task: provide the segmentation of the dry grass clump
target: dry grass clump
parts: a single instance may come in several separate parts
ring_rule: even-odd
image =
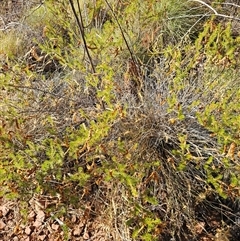
[[[20,61],[23,57],[31,48],[36,40],[39,44],[43,39],[43,30],[47,22],[51,21],[49,15],[44,11],[45,7],[41,4],[28,1],[27,4],[14,5],[8,9],[2,12],[2,22],[0,25],[0,54],[5,55],[9,59],[16,61]]]
[[[199,240],[209,233],[209,237],[216,234],[216,226],[210,221],[213,214],[217,220],[222,220],[224,224],[232,226],[228,230],[231,234],[230,240],[237,240],[238,234],[234,230],[238,225],[236,221],[238,216],[234,213],[239,212],[239,204],[238,200],[239,190],[236,186],[226,200],[221,197],[230,183],[230,173],[236,173],[234,161],[239,163],[239,159],[229,160],[226,168],[226,153],[223,153],[219,138],[204,121],[200,125],[198,116],[202,114],[204,108],[212,103],[217,102],[227,94],[232,85],[236,86],[239,76],[239,72],[232,69],[230,70],[220,65],[214,70],[208,60],[203,59],[197,67],[193,66],[183,78],[178,78],[176,69],[171,72],[171,63],[170,70],[166,71],[169,66],[166,58],[162,57],[156,61],[151,74],[144,76],[141,92],[144,100],[140,101],[136,92],[125,88],[122,95],[117,93],[118,99],[127,105],[127,117],[121,122],[114,126],[112,138],[121,136],[126,144],[128,154],[131,156],[131,160],[127,161],[131,175],[139,177],[139,199],[134,199],[137,203],[164,222],[159,226],[161,230],[159,235],[153,232],[152,237],[157,236],[156,240],[167,240],[171,239],[178,240]],[[219,170],[223,176],[220,183],[226,183],[220,188],[210,181],[209,170],[217,177]],[[146,201],[148,195],[155,198],[156,202]],[[142,234],[148,228],[143,225],[141,230]],[[222,112],[217,111],[216,116]],[[237,91],[233,91],[237,96]],[[188,56],[183,62],[187,61]]]
[[[2,32],[0,32],[0,53],[3,55],[7,55],[9,59],[17,56],[22,56],[25,50],[25,43],[26,39],[24,39],[24,34],[23,36],[22,30],[18,29],[14,30],[13,30]]]

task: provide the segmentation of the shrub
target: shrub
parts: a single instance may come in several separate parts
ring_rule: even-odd
[[[70,1],[70,5],[63,1],[46,1],[47,15],[39,22],[33,23],[30,17],[36,15],[41,17],[43,8],[37,9],[28,19],[35,27],[47,25],[47,33],[37,46],[41,54],[33,63],[37,68],[31,68],[25,58],[16,64],[13,59],[0,75],[1,97],[5,102],[0,106],[3,115],[1,119],[1,165],[0,171],[1,195],[20,198],[27,201],[34,195],[47,195],[59,198],[59,204],[51,210],[68,212],[70,206],[78,207],[90,200],[92,209],[99,210],[101,215],[110,216],[112,223],[107,224],[111,229],[115,230],[119,238],[138,240],[187,239],[198,239],[201,235],[196,228],[201,217],[206,228],[209,220],[199,213],[211,202],[211,207],[216,211],[221,204],[221,215],[228,216],[224,221],[231,222],[233,214],[227,215],[230,207],[223,206],[224,199],[231,199],[231,204],[235,203],[239,190],[239,179],[238,157],[239,134],[238,101],[239,91],[233,88],[238,85],[239,73],[235,70],[239,65],[236,55],[239,48],[239,39],[232,35],[231,26],[216,22],[215,18],[208,19],[202,28],[196,28],[194,35],[187,34],[203,16],[195,18],[194,13],[205,9],[195,9],[193,4],[175,1],[153,1],[143,2],[133,1],[118,5],[114,2],[100,1],[93,5],[85,3],[78,6],[78,1]],[[57,63],[57,67],[48,72],[45,67],[48,60]],[[193,13],[194,18],[185,20],[183,16]],[[106,201],[100,204],[96,200],[97,195]],[[154,37],[148,40],[150,28]],[[189,37],[187,41],[182,41],[185,36]],[[53,21],[49,24],[46,18]]]

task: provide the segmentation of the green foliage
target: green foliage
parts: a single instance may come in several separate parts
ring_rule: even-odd
[[[157,218],[151,217],[151,215],[150,214],[146,214],[148,215],[144,218],[140,218],[139,222],[138,220],[139,227],[135,228],[135,229],[133,232],[132,237],[134,240],[139,238],[142,240],[148,241],[153,240],[157,240],[158,238],[155,232],[156,232],[157,226],[161,224],[161,220]]]
[[[209,20],[211,21],[206,22],[203,30],[199,35],[198,39],[196,41],[196,47],[198,51],[203,49],[206,55],[209,60],[216,63],[223,62],[225,59],[231,63],[231,66],[235,66],[233,65],[236,64],[236,59],[234,55],[234,54],[238,48],[240,41],[239,37],[237,38],[233,38],[232,35],[232,27],[230,23],[228,23],[226,27],[222,23],[216,24],[214,20]]]
[[[239,136],[239,116],[238,114],[240,109],[239,106],[239,90],[232,89],[228,89],[222,96],[218,96],[215,102],[209,104],[206,108],[204,112],[201,116],[201,122],[205,125],[215,133],[217,134],[219,141],[225,145],[235,141],[238,145],[240,140],[236,137]],[[228,71],[228,76],[232,75],[232,71]],[[227,75],[224,75],[224,80],[229,81],[225,77]],[[230,87],[231,82],[228,86]],[[235,78],[238,76],[234,77]]]
[[[240,103],[239,78],[237,53],[239,49],[240,39],[231,35],[232,24],[217,23],[214,17],[206,21],[203,27],[193,28],[200,20],[193,17],[201,14],[190,1],[119,1],[101,1],[81,3],[80,8],[76,7],[76,13],[82,21],[84,32],[77,23],[68,1],[46,1],[44,6],[37,9],[27,17],[26,24],[40,30],[45,29],[43,38],[33,35],[42,56],[32,64],[42,67],[35,68],[24,58],[17,62],[18,55],[25,49],[19,50],[16,41],[16,36],[1,34],[0,46],[5,46],[13,40],[12,48],[0,50],[8,55],[7,64],[0,74],[1,99],[0,154],[0,196],[18,197],[26,202],[35,194],[59,197],[62,203],[57,207],[58,211],[65,205],[83,205],[85,200],[92,200],[95,194],[94,185],[105,195],[107,206],[114,202],[115,198],[128,204],[127,211],[121,210],[133,240],[158,240],[161,227],[179,217],[178,213],[190,196],[197,199],[200,194],[191,190],[191,183],[186,182],[191,175],[193,184],[203,178],[204,187],[224,198],[236,196],[239,185],[239,166],[235,165],[239,157]],[[134,97],[134,72],[142,88],[142,100],[138,102]],[[117,197],[110,196],[110,187],[119,187],[125,195]],[[154,209],[162,200],[166,206],[162,216]],[[55,69],[49,72],[44,68],[49,62],[56,63]],[[182,214],[180,223],[185,223],[190,212]],[[131,60],[136,60],[139,66],[130,66]],[[177,198],[180,203],[175,209],[173,201]],[[68,227],[62,226],[68,240]],[[182,226],[174,223],[174,229],[181,230]],[[134,67],[139,67],[140,71],[136,75]],[[153,82],[154,88],[147,88]],[[119,209],[115,208],[116,217]],[[187,17],[189,12],[193,18]],[[192,172],[188,171],[193,166]]]
[[[239,111],[239,99],[240,93],[237,87],[239,84],[239,73],[235,68],[240,65],[234,54],[239,47],[239,39],[232,36],[230,23],[224,26],[220,23],[217,24],[214,19],[206,22],[203,30],[199,35],[193,46],[192,43],[178,46],[168,46],[165,51],[166,58],[170,59],[169,76],[172,72],[174,76],[170,83],[170,93],[167,98],[168,104],[168,111],[172,116],[169,123],[184,123],[189,112],[193,109],[198,110],[196,113],[199,123],[207,129],[214,133],[211,135],[216,137],[223,151],[230,147],[231,142],[236,144],[236,150],[232,155],[228,154],[226,159],[222,161],[221,167],[209,165],[207,160],[204,168],[207,174],[207,181],[212,184],[219,195],[225,198],[227,197],[226,188],[229,185],[236,185],[236,183],[226,182],[224,179],[223,171],[231,170],[236,176],[237,170],[232,168],[234,164],[230,161],[237,160],[237,149],[239,145]],[[187,134],[178,133],[179,148],[172,151],[173,155],[179,159],[178,164],[178,170],[184,171],[190,162],[196,162],[198,165],[198,159],[191,153],[190,136]],[[201,88],[198,84],[198,80],[194,73],[195,69],[199,63],[204,66],[204,71],[201,78]],[[188,94],[191,89],[191,95]],[[215,157],[211,157],[210,160]]]
[[[113,162],[115,159],[115,162],[114,169],[107,170],[108,174],[107,172],[106,180],[110,181],[111,179],[115,179],[115,181],[120,182],[124,184],[129,188],[132,197],[133,195],[134,199],[136,197],[138,197],[137,186],[139,179],[133,177],[133,171],[137,171],[134,169],[129,172],[128,168],[130,167],[126,164],[118,163],[116,157],[114,158],[113,156]]]

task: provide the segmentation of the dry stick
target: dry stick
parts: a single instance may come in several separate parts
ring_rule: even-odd
[[[93,61],[88,49],[85,37],[83,22],[82,15],[81,16],[81,11],[79,11],[80,16],[80,20],[77,14],[76,10],[73,3],[73,0],[69,0],[71,7],[72,10],[77,22],[77,24],[79,28],[83,42],[84,48],[87,54],[93,73],[96,73],[95,67],[94,66]],[[79,10],[81,10],[80,7],[79,1],[77,1]]]
[[[236,7],[240,8],[240,5],[234,4],[235,3],[230,3],[226,2],[228,3],[220,3],[223,5],[227,5]]]
[[[214,14],[215,15],[219,17],[221,17],[231,19],[240,21],[240,18],[234,17],[235,16],[230,16],[218,13],[213,7],[201,0],[191,0],[189,1],[196,2],[197,2],[205,6],[211,10]],[[237,7],[239,7],[238,4]]]
[[[78,16],[75,8],[73,2],[73,0],[69,0],[69,2],[75,18],[77,22],[77,24],[79,28],[83,42],[83,45],[90,63],[92,70],[93,74],[96,74],[96,70],[94,66],[92,58],[89,51],[85,37],[83,21],[79,0],[77,0],[77,2],[80,18]],[[102,100],[100,100],[96,97],[97,100],[99,101],[102,108],[105,109],[105,106]],[[101,78],[102,77],[98,76],[99,81],[101,82]],[[96,96],[96,93],[95,94]]]
[[[132,50],[131,49],[125,36],[125,34],[121,25],[119,22],[117,17],[112,8],[107,0],[105,0],[105,1],[109,8],[119,28],[124,41],[128,50],[130,54],[133,65],[132,67],[134,72],[136,69],[136,75],[138,79],[137,84],[140,88],[137,91],[137,96],[141,103],[142,101],[142,96],[140,92],[142,88],[142,81],[143,80],[139,80],[139,76],[142,79],[142,73],[139,67],[139,65],[134,55]]]

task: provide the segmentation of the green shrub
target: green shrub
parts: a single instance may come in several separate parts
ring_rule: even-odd
[[[38,68],[30,68],[24,57],[21,62],[9,61],[9,70],[2,71],[0,76],[1,98],[4,102],[0,106],[2,114],[1,122],[1,162],[0,171],[1,195],[18,198],[27,201],[34,195],[47,195],[58,198],[60,203],[55,209],[66,212],[70,205],[77,207],[84,205],[86,200],[94,200],[97,194],[106,201],[103,207],[111,212],[112,228],[117,229],[116,223],[124,227],[118,237],[125,236],[134,240],[158,240],[165,237],[174,237],[180,239],[189,232],[194,238],[198,235],[193,227],[196,220],[195,208],[213,195],[224,198],[236,198],[239,187],[238,149],[239,145],[239,91],[235,88],[238,84],[239,74],[236,68],[240,66],[236,56],[239,46],[239,39],[232,36],[230,24],[226,26],[216,22],[214,18],[208,20],[203,27],[196,28],[193,35],[188,33],[199,19],[202,12],[186,1],[130,1],[126,4],[113,2],[99,1],[94,5],[82,2],[79,9],[75,0],[72,10],[67,1],[46,1],[46,13],[44,8],[39,8],[28,17],[29,25],[41,29],[46,23],[47,27],[46,37],[37,44],[42,58],[58,64],[51,72],[46,70],[44,61],[34,61]],[[80,20],[83,13],[82,22],[76,25],[76,18]],[[35,22],[35,16],[41,20]],[[9,50],[13,56],[17,53]],[[71,11],[76,9],[76,16]],[[84,35],[81,28],[84,24]]]

